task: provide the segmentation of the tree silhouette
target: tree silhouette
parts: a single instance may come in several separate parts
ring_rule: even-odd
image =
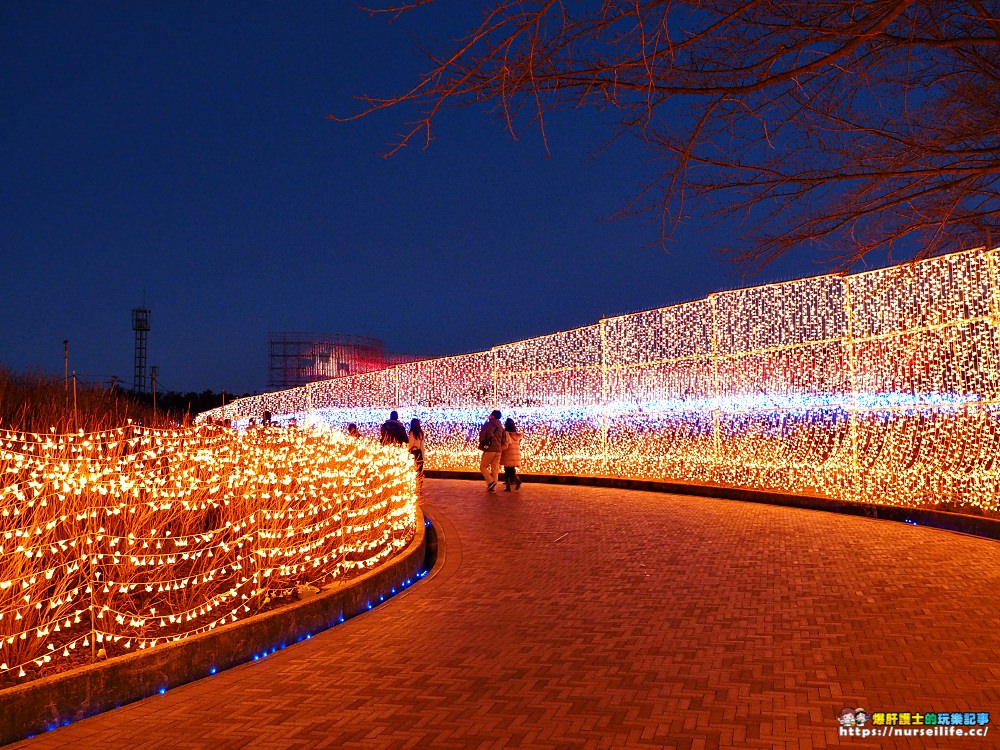
[[[919,257],[986,241],[1000,211],[1000,2],[985,0],[504,0],[492,2],[462,39],[427,54],[428,66],[414,87],[389,97],[362,96],[364,107],[351,120],[388,107],[403,107],[414,113],[388,154],[416,140],[428,142],[434,121],[448,105],[479,104],[491,107],[514,136],[530,125],[545,133],[546,115],[555,109],[591,106],[615,111],[618,128],[608,139],[628,134],[647,144],[663,166],[654,180],[637,188],[635,199],[620,214],[651,213],[659,219],[662,239],[670,237],[696,202],[721,216],[740,216],[745,245],[735,256],[750,266],[762,266],[796,246],[813,245],[845,267],[874,249],[904,241],[920,245]],[[416,0],[370,12],[397,14],[430,4],[434,0]]]

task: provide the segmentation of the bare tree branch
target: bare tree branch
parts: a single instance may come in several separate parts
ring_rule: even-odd
[[[723,216],[741,217],[750,245],[736,254],[743,263],[762,266],[796,246],[814,245],[848,266],[872,250],[908,239],[919,242],[924,256],[980,239],[1000,211],[1000,4],[997,0],[576,0],[493,0],[477,24],[448,50],[428,55],[429,66],[416,85],[396,96],[362,98],[364,108],[354,118],[393,106],[417,112],[389,153],[394,153],[420,133],[428,143],[433,123],[447,105],[484,104],[492,107],[514,138],[525,126],[538,126],[547,145],[546,114],[559,108],[610,107],[619,113],[615,138],[627,133],[645,143],[663,169],[619,214],[651,213],[659,218],[662,240],[679,230],[693,201]],[[397,15],[434,0],[412,0],[380,11]]]

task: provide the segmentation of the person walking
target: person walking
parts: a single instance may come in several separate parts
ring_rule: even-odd
[[[405,425],[399,420],[397,411],[391,411],[389,419],[380,427],[380,443],[383,445],[407,445],[408,441],[408,437]]]
[[[481,460],[480,470],[487,484],[487,492],[495,492],[500,468],[500,458],[503,447],[503,441],[506,433],[501,420],[501,414],[500,410],[494,410],[487,421],[482,427],[479,436],[479,447],[483,452]]]
[[[507,418],[504,424],[506,435],[506,444],[501,453],[501,462],[504,468],[505,492],[510,492],[513,484],[514,490],[519,490],[522,482],[516,473],[521,461],[521,451],[520,446],[523,434],[518,431],[512,418]]]
[[[413,456],[415,463],[418,478],[423,478],[424,474],[423,468],[424,464],[424,433],[419,419],[415,418],[411,420],[408,441],[408,450]]]

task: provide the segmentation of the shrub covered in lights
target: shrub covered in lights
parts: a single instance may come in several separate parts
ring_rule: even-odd
[[[491,408],[500,408],[524,426],[524,472],[608,475],[707,482],[815,493],[850,500],[995,512],[998,508],[1000,437],[999,251],[974,250],[854,275],[830,275],[720,293],[690,303],[601,320],[596,325],[496,347],[487,352],[408,364],[377,373],[333,380],[240,401],[205,416],[231,418],[242,424],[267,409],[276,414],[323,420],[340,428],[352,421],[374,434],[390,407],[422,420],[427,432],[427,468],[471,468],[479,465],[474,430]]]
[[[302,583],[321,583],[374,567],[408,544],[416,529],[416,484],[411,462],[405,453],[327,431],[263,429],[238,433],[229,429],[155,430],[132,427],[75,435],[0,433],[0,677],[31,678],[51,662],[102,650],[110,656],[192,636],[256,612],[269,596]]]

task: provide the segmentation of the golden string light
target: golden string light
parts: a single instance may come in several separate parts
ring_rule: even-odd
[[[523,471],[530,473],[605,475],[701,482],[819,494],[835,498],[976,512],[997,512],[1000,483],[994,457],[1000,453],[1000,252],[979,249],[852,275],[828,275],[720,293],[685,304],[603,319],[598,324],[495,347],[485,352],[401,365],[387,370],[310,384],[306,387],[239,400],[202,417],[230,420],[239,427],[268,410],[281,421],[324,422],[343,430],[350,421],[373,437],[390,409],[421,419],[427,434],[426,467],[433,469],[469,469],[478,466],[477,430],[490,409],[499,408],[524,430]]]
[[[404,452],[346,438],[332,431],[263,429],[240,432],[202,426],[192,430],[152,430],[131,426],[92,434],[43,435],[0,432],[0,675],[29,678],[54,659],[67,659],[80,649],[116,654],[185,638],[256,612],[270,596],[303,583],[322,583],[376,566],[410,542],[416,525],[416,486],[412,463]]]

